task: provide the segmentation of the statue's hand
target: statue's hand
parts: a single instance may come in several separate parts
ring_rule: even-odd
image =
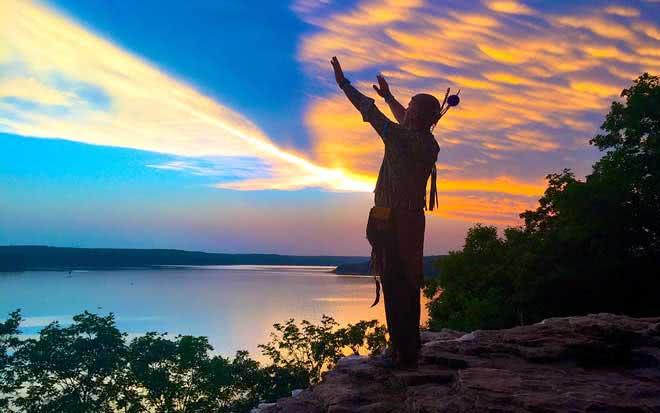
[[[338,85],[342,85],[344,83],[345,79],[342,69],[338,60],[337,57],[332,57],[331,62],[333,68],[336,81]]]
[[[379,86],[373,85],[374,90],[382,97],[385,98],[385,97],[390,95],[390,91],[389,86],[387,82],[382,74],[377,75]]]

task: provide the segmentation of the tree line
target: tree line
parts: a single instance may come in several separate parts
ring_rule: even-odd
[[[549,317],[604,312],[641,316],[660,315],[660,301],[657,297],[660,285],[660,77],[644,73],[621,93],[622,100],[613,102],[598,134],[589,142],[604,153],[585,180],[580,180],[568,169],[547,176],[548,185],[535,210],[522,212],[523,225],[505,229],[501,237],[494,226],[476,225],[468,231],[463,249],[452,252],[439,263],[442,276],[430,282],[424,292],[429,297],[430,327],[435,328],[448,327],[458,329],[501,328],[537,322]]]
[[[232,359],[214,353],[206,337],[184,336],[169,337],[165,334],[150,332],[131,340],[117,328],[113,314],[101,316],[87,312],[74,316],[72,324],[66,327],[54,322],[43,328],[37,338],[21,337],[19,329],[22,318],[19,311],[14,311],[0,326],[0,411],[66,413],[132,412],[231,413],[248,412],[260,402],[269,402],[291,394],[292,390],[320,382],[322,372],[333,367],[341,356],[362,352],[380,353],[386,346],[386,329],[375,320],[363,321],[340,328],[333,318],[324,315],[318,324],[290,319],[283,323],[275,324],[268,343],[259,346],[270,362],[263,365],[250,357],[247,351],[238,351]]]

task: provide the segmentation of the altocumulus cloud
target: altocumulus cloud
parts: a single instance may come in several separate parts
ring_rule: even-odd
[[[328,57],[338,55],[355,84],[368,93],[375,73],[383,72],[404,104],[418,90],[442,95],[447,86],[462,88],[463,103],[440,123],[437,135],[441,144],[441,215],[454,219],[509,224],[517,222],[517,212],[532,206],[544,188],[543,175],[566,165],[585,172],[595,155],[586,145],[613,99],[642,71],[660,72],[660,28],[657,17],[658,2],[646,0],[601,8],[598,2],[568,2],[564,4],[495,0],[482,1],[362,0],[348,7],[345,2],[299,0],[291,4],[292,11],[315,28],[300,39],[298,58],[310,79],[326,82],[327,92],[310,97],[304,121],[313,143],[308,154],[280,147],[247,118],[104,39],[53,10],[26,0],[1,0],[0,5],[0,130],[27,136],[57,137],[93,144],[125,147],[178,155],[177,160],[150,167],[225,178],[216,186],[240,190],[318,188],[332,190],[371,191],[383,146],[332,83]]]
[[[369,93],[375,74],[382,72],[387,76],[396,95],[405,104],[414,93],[425,91],[442,97],[447,86],[462,88],[463,103],[442,120],[436,134],[441,144],[441,215],[452,218],[500,223],[515,223],[520,210],[533,206],[544,187],[543,175],[566,166],[586,172],[595,155],[586,142],[596,131],[611,101],[643,71],[660,73],[660,33],[657,5],[647,1],[627,2],[625,7],[613,5],[605,8],[598,2],[568,2],[562,4],[497,0],[471,1],[363,0],[351,8],[339,11],[330,7],[291,7],[302,19],[317,28],[300,42],[298,58],[312,78],[327,79],[328,56],[339,56],[354,83]],[[343,168],[367,175],[373,174],[382,155],[382,145],[354,114],[333,85],[328,85],[328,94],[310,97],[305,122],[315,141],[314,158],[325,166]]]

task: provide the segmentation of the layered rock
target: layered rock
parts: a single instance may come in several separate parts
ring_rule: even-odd
[[[321,383],[291,397],[260,409],[262,413],[295,413],[402,412],[406,413],[515,411],[520,412],[574,412],[591,411],[660,412],[660,318],[633,318],[608,314],[598,314],[589,316],[548,319],[538,324],[503,330],[483,330],[467,334],[448,330],[424,333],[421,363],[417,371],[403,371],[387,368],[378,359],[355,357],[342,359],[335,369],[326,373]]]

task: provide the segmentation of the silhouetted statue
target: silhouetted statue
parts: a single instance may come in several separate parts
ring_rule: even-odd
[[[331,61],[337,83],[351,102],[361,113],[364,121],[370,123],[383,140],[385,151],[375,190],[375,207],[371,210],[367,227],[367,236],[372,246],[372,264],[376,274],[380,274],[384,293],[387,324],[390,335],[392,357],[397,367],[416,368],[420,344],[419,328],[420,314],[420,289],[423,285],[423,248],[425,223],[426,189],[428,178],[432,177],[430,198],[428,207],[431,211],[438,202],[435,181],[435,164],[440,147],[431,133],[432,129],[449,107],[458,104],[458,96],[453,94],[446,109],[448,91],[442,106],[436,98],[428,94],[414,95],[406,109],[392,96],[387,83],[382,75],[377,76],[379,86],[373,86],[376,91],[388,104],[397,122],[390,121],[375,105],[373,100],[356,90],[345,77],[337,58],[333,57]]]

